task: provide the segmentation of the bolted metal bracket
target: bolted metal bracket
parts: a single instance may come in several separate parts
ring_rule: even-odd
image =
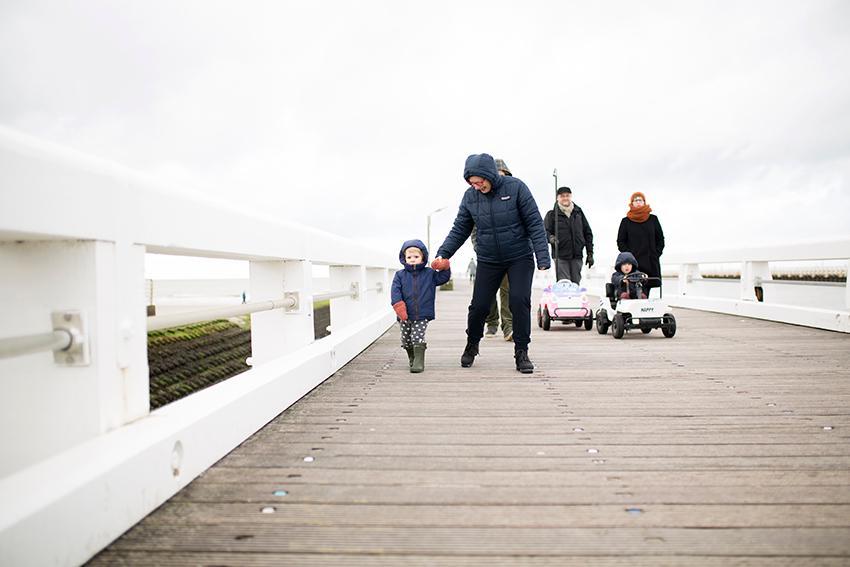
[[[300,301],[299,292],[295,291],[288,291],[284,293],[284,298],[292,301],[291,305],[285,308],[284,311],[289,313],[296,312],[300,311]]]
[[[54,331],[65,331],[71,335],[71,343],[66,349],[54,351],[54,362],[61,366],[86,366],[90,365],[89,343],[86,331],[84,317],[80,311],[70,310],[66,311],[55,311],[51,313],[52,326]]]
[[[356,282],[352,282],[350,287],[351,293],[351,298],[355,300],[359,300],[360,296],[360,286],[359,282],[354,281]]]

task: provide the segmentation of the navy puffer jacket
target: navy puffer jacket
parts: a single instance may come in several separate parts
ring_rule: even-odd
[[[403,300],[405,303],[409,320],[433,320],[435,316],[435,303],[436,287],[447,283],[451,277],[451,270],[435,271],[427,265],[428,261],[428,251],[424,243],[420,240],[408,240],[403,243],[399,255],[399,259],[404,268],[396,272],[393,279],[391,291],[391,305]],[[419,248],[423,253],[423,264],[410,265],[405,262],[404,251],[410,247]]]
[[[449,259],[469,237],[474,226],[477,230],[476,251],[479,261],[494,263],[506,263],[524,257],[533,252],[537,259],[537,266],[542,269],[549,268],[551,263],[545,231],[540,213],[532,194],[524,182],[514,177],[498,175],[494,160],[489,154],[478,154],[467,157],[464,172],[464,180],[476,175],[490,181],[492,189],[485,195],[471,186],[464,194],[452,228],[438,251],[438,256]]]

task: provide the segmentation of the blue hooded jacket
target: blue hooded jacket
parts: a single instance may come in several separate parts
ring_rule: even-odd
[[[424,243],[418,239],[405,241],[400,250],[399,259],[404,268],[396,272],[393,279],[391,290],[391,305],[403,300],[405,303],[409,320],[433,320],[435,316],[435,303],[436,287],[447,283],[451,277],[451,270],[436,271],[428,266],[428,251]],[[410,247],[419,248],[423,254],[423,263],[416,265],[405,264],[404,251]]]
[[[476,251],[479,261],[494,263],[504,263],[513,261],[534,252],[539,268],[549,268],[551,264],[546,235],[539,209],[528,187],[520,180],[514,177],[499,175],[493,157],[487,154],[475,154],[467,158],[464,171],[464,180],[472,176],[478,176],[488,180],[493,188],[486,195],[470,186],[464,194],[453,226],[437,253],[439,257],[450,258],[470,236],[473,227],[477,228]]]

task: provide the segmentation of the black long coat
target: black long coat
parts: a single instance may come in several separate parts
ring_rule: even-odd
[[[648,219],[642,223],[635,222],[626,217],[621,220],[617,240],[619,252],[631,252],[635,257],[639,265],[640,270],[653,277],[661,277],[660,255],[661,257],[665,244],[663,232],[658,218],[651,213]]]
[[[582,259],[585,247],[589,256],[593,254],[593,234],[588,221],[583,211],[578,205],[574,205],[574,210],[569,218],[556,206],[547,212],[544,219],[544,227],[549,237],[555,236],[554,211],[557,210],[558,232],[558,259]],[[552,244],[552,254],[555,255],[555,248]]]

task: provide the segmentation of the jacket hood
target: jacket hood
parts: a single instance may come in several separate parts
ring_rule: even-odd
[[[423,255],[423,261],[422,265],[427,267],[428,261],[428,251],[426,246],[421,240],[417,239],[411,239],[413,240],[408,240],[403,243],[399,253],[399,257],[400,263],[404,266],[406,266],[404,255],[405,250],[410,247],[414,247],[418,248],[422,251]]]
[[[619,272],[623,263],[629,263],[633,265],[634,271],[638,271],[639,267],[637,260],[631,252],[621,252],[617,257],[615,264],[615,270]]]
[[[464,180],[468,180],[471,176],[479,176],[489,181],[494,188],[500,184],[501,178],[497,170],[494,158],[487,153],[469,155],[466,160],[463,174]]]

